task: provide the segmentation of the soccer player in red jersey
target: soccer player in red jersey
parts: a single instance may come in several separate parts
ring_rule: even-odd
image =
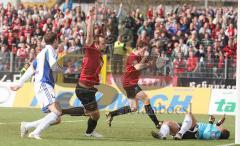
[[[126,92],[127,96],[130,106],[125,106],[117,110],[110,112],[106,114],[107,120],[108,125],[110,126],[114,116],[122,115],[127,113],[136,112],[138,107],[138,100],[141,100],[144,104],[144,105],[146,112],[157,128],[160,128],[159,120],[157,118],[150,104],[150,101],[148,97],[142,90],[139,86],[138,83],[140,72],[143,69],[150,66],[153,62],[148,62],[146,61],[148,56],[147,48],[147,44],[144,43],[146,42],[140,41],[137,44],[137,49],[132,51],[132,52],[128,57],[126,62],[125,71],[122,77],[122,81],[123,87]]]
[[[95,94],[97,90],[94,86],[99,84],[99,75],[102,67],[103,61],[101,54],[101,49],[105,48],[105,41],[104,37],[100,35],[96,35],[96,32],[93,31],[93,27],[95,19],[95,12],[94,8],[91,8],[89,12],[89,16],[87,18],[87,30],[86,47],[85,45],[86,50],[85,55],[83,59],[81,72],[80,75],[79,81],[77,84],[75,92],[78,99],[82,102],[83,106],[84,107],[76,107],[68,109],[63,109],[63,115],[66,114],[74,116],[81,116],[85,115],[89,116],[88,125],[85,135],[86,136],[98,137],[102,137],[102,135],[98,134],[95,130],[98,121],[100,117],[100,115],[97,104],[95,96]]]

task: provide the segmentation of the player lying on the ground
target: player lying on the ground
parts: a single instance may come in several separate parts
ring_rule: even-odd
[[[159,121],[156,116],[151,106],[150,101],[148,97],[142,90],[139,86],[138,84],[140,73],[141,70],[148,67],[152,65],[152,62],[148,62],[146,61],[148,57],[149,53],[147,51],[148,47],[146,43],[143,41],[138,41],[136,46],[137,46],[135,50],[132,51],[128,57],[126,62],[125,71],[122,77],[123,81],[122,80],[123,87],[126,92],[127,96],[130,106],[125,106],[121,108],[114,111],[112,111],[106,114],[107,120],[106,120],[109,126],[110,126],[114,116],[117,116],[137,111],[139,99],[140,100],[144,103],[144,105],[146,112],[157,128],[159,127]]]
[[[41,139],[40,136],[43,130],[47,129],[50,125],[60,123],[61,109],[59,103],[55,100],[55,96],[54,87],[55,84],[52,71],[63,71],[61,67],[58,65],[57,60],[57,55],[54,49],[56,46],[58,42],[57,41],[57,35],[51,32],[46,34],[45,33],[44,40],[46,44],[45,48],[41,50],[41,51],[34,60],[30,67],[27,70],[20,79],[18,84],[11,87],[11,90],[16,91],[21,88],[24,82],[27,81],[34,73],[34,87],[35,95],[38,101],[41,105],[42,109],[43,112],[48,113],[45,117],[39,120],[31,122],[21,122],[21,137],[25,136],[31,128],[35,128],[35,130],[28,135],[28,137],[36,139]]]
[[[212,139],[228,139],[230,135],[230,132],[226,129],[222,128],[222,124],[224,123],[225,119],[225,115],[215,124],[214,125],[215,120],[215,116],[210,116],[209,123],[205,123],[197,122],[195,118],[192,114],[186,114],[183,123],[178,123],[174,121],[169,120],[163,121],[159,132],[156,132],[152,131],[152,135],[154,138],[161,139],[166,139],[168,135],[173,135],[175,140],[188,139],[203,139],[207,140]]]

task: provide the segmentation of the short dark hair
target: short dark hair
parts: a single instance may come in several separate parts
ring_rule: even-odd
[[[48,34],[47,32],[44,36],[44,40],[46,44],[53,44],[54,42],[57,38],[57,37],[56,33],[50,32]]]
[[[224,128],[221,132],[221,134],[219,138],[220,139],[228,139],[230,135],[230,131],[229,131],[225,129]]]

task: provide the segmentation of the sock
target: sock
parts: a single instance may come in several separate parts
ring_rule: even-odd
[[[52,112],[48,114],[43,118],[42,119],[41,123],[37,126],[37,128],[31,133],[38,135],[40,135],[43,130],[47,129],[50,125],[51,124],[55,123],[57,121],[58,117],[58,115],[53,112]]]
[[[82,107],[74,107],[72,108],[66,109],[62,109],[62,115],[69,114],[67,115],[76,116],[84,116],[85,115],[84,108]]]
[[[130,106],[126,106],[124,107],[123,107],[114,111],[110,112],[110,113],[112,117],[120,115],[126,114],[131,112],[131,110]]]
[[[149,105],[145,105],[145,110],[148,115],[153,122],[156,126],[159,124],[159,121],[156,116],[153,109],[152,108],[150,104]]]
[[[26,122],[25,127],[27,130],[32,128],[36,128],[42,121],[44,119],[41,119],[36,121],[30,122]]]
[[[160,129],[160,132],[159,132],[162,137],[168,137],[166,136],[170,133],[170,129],[168,125],[164,124],[163,124]]]
[[[186,115],[182,124],[180,131],[178,133],[182,134],[183,136],[190,128],[191,130],[192,124],[192,119],[190,115]]]
[[[87,134],[89,134],[93,132],[97,125],[97,121],[90,118],[89,117],[88,123],[88,127],[86,131]]]

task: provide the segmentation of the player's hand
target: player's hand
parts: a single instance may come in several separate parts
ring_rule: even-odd
[[[12,91],[16,91],[20,89],[21,87],[16,85],[15,86],[11,86],[10,88]]]
[[[210,115],[209,119],[209,123],[212,124],[215,122],[215,117],[212,115]]]
[[[225,113],[222,118],[216,123],[217,126],[221,126],[224,122],[226,118],[225,117]]]

